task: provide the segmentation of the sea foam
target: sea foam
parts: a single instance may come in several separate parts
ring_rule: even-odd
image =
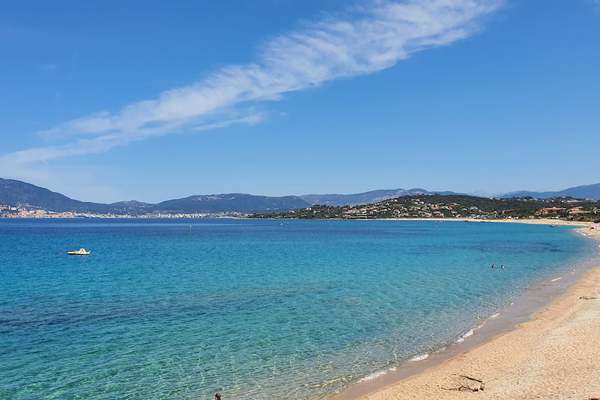
[[[366,382],[371,381],[385,375],[390,372],[396,371],[396,367],[391,367],[391,368],[384,370],[376,371],[360,379],[358,382]]]
[[[423,354],[417,355],[409,359],[410,362],[415,362],[422,361],[428,358],[429,356],[428,352]]]
[[[474,329],[471,329],[464,334],[458,339],[457,339],[456,343],[461,343],[463,342],[468,338],[474,334]]]

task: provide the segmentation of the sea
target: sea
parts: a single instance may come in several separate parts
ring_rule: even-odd
[[[214,219],[192,220],[0,220],[0,399],[131,399],[211,399],[216,391],[225,399],[320,399],[407,363],[416,362],[451,344],[469,340],[474,326],[506,309],[530,288],[567,273],[597,253],[597,245],[566,226],[432,221],[339,221]],[[65,252],[85,247],[93,252],[88,256],[69,256]]]

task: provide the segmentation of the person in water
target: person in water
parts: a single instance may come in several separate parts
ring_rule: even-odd
[[[214,400],[222,400],[222,398],[220,394],[221,393],[216,392],[218,393],[215,393],[214,398]]]

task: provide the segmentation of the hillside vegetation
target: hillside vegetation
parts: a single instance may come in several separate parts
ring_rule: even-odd
[[[405,196],[386,200],[373,204],[336,207],[318,205],[302,209],[276,213],[266,213],[254,214],[253,217],[260,218],[334,219],[368,219],[391,218],[464,218],[487,219],[517,219],[543,217],[548,218],[556,218],[580,221],[600,221],[600,202],[567,198],[540,200],[529,198],[515,198],[503,199],[487,198],[463,195],[427,195],[425,196]]]

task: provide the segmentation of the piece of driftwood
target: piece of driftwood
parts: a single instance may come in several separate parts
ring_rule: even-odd
[[[466,384],[462,382],[459,386],[450,388],[442,387],[443,390],[459,391],[463,391],[474,392],[484,391],[485,387],[484,381],[467,375],[456,375],[459,377],[467,380],[468,381]],[[468,382],[477,383],[473,385],[468,383]]]
[[[599,297],[591,296],[580,296],[579,299],[584,300],[597,300],[598,298]]]

